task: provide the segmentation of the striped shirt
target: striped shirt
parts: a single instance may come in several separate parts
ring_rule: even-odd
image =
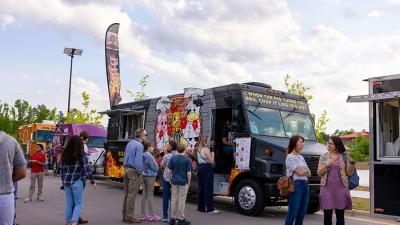
[[[61,176],[62,182],[64,186],[71,186],[76,181],[80,179],[81,179],[85,182],[86,177],[88,177],[90,181],[91,184],[95,184],[91,169],[88,166],[88,160],[87,156],[84,156],[84,165],[81,165],[81,162],[77,161],[75,165],[67,165],[63,163],[62,162],[61,169]]]

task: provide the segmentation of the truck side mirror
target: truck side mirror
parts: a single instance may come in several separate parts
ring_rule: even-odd
[[[315,127],[315,115],[313,114],[311,114],[311,118],[313,126]]]

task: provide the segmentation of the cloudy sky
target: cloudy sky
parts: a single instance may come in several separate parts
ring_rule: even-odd
[[[367,83],[361,80],[370,77],[400,73],[400,28],[396,21],[400,21],[400,0],[384,0],[380,1],[360,0],[347,1],[341,0],[287,0],[217,1],[207,0],[177,1],[91,0],[81,1],[75,0],[0,0],[0,56],[1,102],[12,103],[19,98],[28,100],[32,105],[43,104],[66,111],[67,106],[69,67],[69,58],[62,53],[65,47],[83,48],[83,55],[74,59],[71,107],[78,107],[81,101],[80,94],[84,89],[91,94],[93,107],[100,111],[109,108],[106,80],[104,48],[104,38],[107,27],[114,22],[120,22],[121,77],[123,101],[130,101],[126,90],[138,90],[138,82],[145,73],[151,76],[146,92],[150,97],[154,97],[182,92],[184,87],[191,86],[205,88],[237,82],[259,81],[271,84],[274,89],[284,90],[283,76],[287,74],[311,88],[310,93],[315,97],[311,102],[311,111],[318,117],[325,108],[329,118],[328,131],[353,128],[359,130],[368,128],[367,104],[350,104],[345,102],[347,95],[367,94]]]

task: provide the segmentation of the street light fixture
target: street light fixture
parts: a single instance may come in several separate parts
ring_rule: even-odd
[[[70,110],[70,103],[71,87],[72,71],[73,59],[74,55],[81,56],[83,51],[82,49],[68,48],[64,48],[64,54],[65,54],[71,57],[70,70],[69,88],[68,103],[68,107],[67,111],[69,114]]]

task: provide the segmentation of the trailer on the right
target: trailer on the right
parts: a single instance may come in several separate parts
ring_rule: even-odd
[[[346,102],[369,102],[369,118],[370,168],[370,210],[371,216],[396,220],[400,220],[400,74],[398,75],[392,75],[375,77],[364,80],[368,82],[369,91],[369,95],[349,96]]]

